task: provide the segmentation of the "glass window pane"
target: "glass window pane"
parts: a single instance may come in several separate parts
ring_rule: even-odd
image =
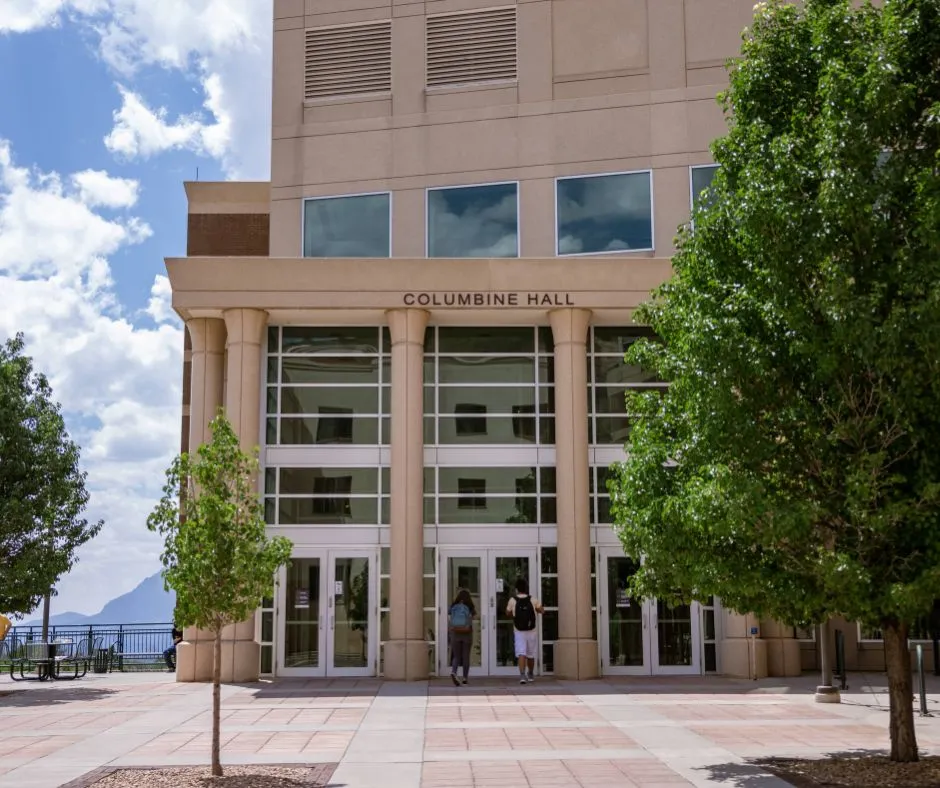
[[[379,354],[379,333],[376,327],[285,327],[283,331],[283,352],[297,354],[344,354],[348,355]]]
[[[278,440],[277,435],[277,417],[266,419],[266,443],[269,445],[276,445]]]
[[[432,496],[424,496],[424,523],[430,525],[436,524],[436,498]]]
[[[557,576],[551,576],[547,577],[543,576],[542,579],[541,596],[540,600],[545,607],[550,608],[558,608],[558,580]]]
[[[547,445],[551,445],[555,443],[555,422],[554,418],[547,418],[543,417],[539,419],[539,426],[540,434],[539,443]]]
[[[438,524],[443,525],[478,524],[531,524],[537,522],[537,497],[505,497],[499,498],[490,496],[473,498],[438,498]],[[478,504],[472,508],[465,506],[468,500]]]
[[[282,360],[281,380],[285,384],[295,383],[300,384],[379,384],[378,358],[359,355],[344,357],[311,357],[285,355]]]
[[[484,494],[536,494],[535,469],[521,467],[473,467],[469,468],[451,467],[440,467],[439,472],[440,494],[455,494],[463,492],[460,482],[472,479],[482,482]],[[429,470],[432,474],[432,469],[426,469],[426,474]]]
[[[266,414],[277,414],[277,389],[274,387],[267,387],[266,408]]]
[[[543,574],[557,574],[557,547],[543,547],[541,550],[541,559],[542,563],[541,570]]]
[[[596,429],[595,442],[598,444],[611,444],[622,445],[628,440],[631,424],[631,419],[626,416],[621,417],[600,417],[596,418]]]
[[[330,498],[280,498],[278,510],[280,525],[313,525],[358,524],[374,525],[378,523],[378,502],[376,498],[351,498],[341,495]]]
[[[375,257],[382,258],[390,256],[390,194],[379,194],[304,200],[304,257]]]
[[[709,207],[714,201],[710,194],[706,197],[701,193],[711,185],[718,168],[716,164],[711,166],[691,167],[692,198],[692,206],[693,210],[700,207]]]
[[[542,467],[540,470],[540,492],[543,494],[552,494],[556,492],[556,469],[553,467]]]
[[[608,356],[599,356],[594,359],[595,373],[594,381],[596,385],[624,383],[624,384],[657,383],[661,382],[657,375],[650,371],[644,370],[640,367],[626,364],[622,357]]]
[[[425,547],[423,550],[423,571],[425,575],[432,575],[436,576],[436,567],[435,563],[436,555],[436,549],[433,547]]]
[[[275,385],[278,381],[278,373],[279,359],[276,357],[269,357],[267,364],[267,382]]]
[[[536,419],[532,417],[503,417],[481,416],[471,417],[439,417],[439,444],[448,445],[471,444],[475,445],[512,444],[523,444],[530,445],[536,443]]]
[[[555,496],[544,496],[540,499],[541,511],[541,517],[540,522],[544,524],[553,524],[557,523],[557,500]]]
[[[655,335],[650,329],[642,327],[596,327],[593,332],[594,338],[592,352],[599,354],[614,354],[620,357],[621,362],[628,348],[641,337],[655,339]]]
[[[491,327],[441,327],[439,330],[440,354],[468,354],[472,353],[491,354],[535,354],[535,334],[532,328]]]
[[[535,415],[535,387],[442,387],[438,388],[438,412],[443,415],[477,414],[482,415]]]
[[[557,181],[557,242],[559,255],[653,249],[652,224],[651,178],[650,172],[615,175],[564,179]]]
[[[280,495],[334,495],[338,494],[369,495],[377,495],[378,475],[376,468],[280,468]]]
[[[554,384],[555,380],[554,357],[552,356],[538,358],[538,382],[544,384]]]
[[[279,353],[279,327],[275,326],[268,326],[268,353]]]
[[[378,445],[378,418],[353,418],[323,415],[319,418],[313,417],[285,417],[281,419],[281,428],[280,445],[356,444],[361,445]]]
[[[337,387],[281,387],[281,413],[287,415],[321,415],[346,416],[379,414],[379,387],[359,387],[355,388]]]
[[[488,185],[428,190],[428,257],[449,258],[473,257],[490,258],[518,257],[518,205],[516,184]]]
[[[489,358],[483,357],[440,357],[439,362],[439,382],[446,384],[465,383],[478,384],[496,383],[534,385],[535,363],[534,357],[516,357],[498,356]]]
[[[265,493],[271,495],[276,493],[277,468],[265,468]]]

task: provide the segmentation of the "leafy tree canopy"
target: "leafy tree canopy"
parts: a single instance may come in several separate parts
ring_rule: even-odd
[[[0,612],[26,616],[38,606],[45,594],[50,593],[58,579],[74,566],[76,550],[100,531],[103,522],[90,523],[82,517],[89,498],[85,485],[86,475],[79,468],[80,449],[68,436],[59,406],[52,398],[52,391],[45,376],[34,371],[31,359],[24,354],[24,338],[20,333],[0,346]]]
[[[226,626],[249,619],[264,597],[271,595],[276,570],[290,559],[292,543],[284,537],[268,538],[262,503],[255,486],[258,469],[257,457],[241,451],[238,438],[225,416],[221,414],[211,422],[212,441],[199,447],[195,455],[184,454],[177,458],[167,472],[167,481],[162,499],[148,520],[148,528],[163,535],[165,546],[162,556],[165,584],[176,592],[176,625],[197,627],[218,633]]]
[[[928,611],[940,585],[940,5],[934,0],[890,0],[880,9],[839,0],[810,0],[801,8],[781,2],[761,3],[722,99],[731,131],[712,146],[719,169],[691,230],[681,230],[672,278],[639,313],[639,320],[652,326],[664,343],[638,342],[628,357],[672,382],[666,397],[635,395],[628,407],[640,416],[631,435],[630,458],[612,484],[616,519],[627,552],[647,558],[635,584],[648,595],[680,591],[720,595],[727,605],[793,623],[813,622],[836,612],[867,623],[908,622]]]

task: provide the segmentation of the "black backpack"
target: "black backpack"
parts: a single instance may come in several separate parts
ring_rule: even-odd
[[[531,597],[527,596],[523,597],[516,596],[513,621],[515,629],[519,631],[530,631],[536,629],[536,612]]]

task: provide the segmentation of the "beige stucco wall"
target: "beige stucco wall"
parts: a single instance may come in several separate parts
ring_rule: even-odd
[[[272,256],[294,256],[300,253],[302,197],[393,191],[393,256],[424,255],[424,188],[501,181],[520,181],[522,257],[554,255],[554,177],[653,169],[656,251],[645,256],[671,255],[676,227],[687,219],[689,208],[689,165],[709,163],[708,143],[725,132],[725,121],[714,97],[725,80],[723,62],[738,52],[741,31],[753,13],[753,0],[518,0],[518,79],[509,83],[425,89],[425,15],[512,4],[483,0],[279,0],[275,3],[272,177]],[[306,28],[392,18],[392,91],[386,95],[304,102],[304,32]]]

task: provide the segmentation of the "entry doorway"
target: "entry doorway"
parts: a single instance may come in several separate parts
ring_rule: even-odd
[[[515,590],[516,580],[521,577],[527,580],[532,594],[538,598],[536,549],[499,548],[495,549],[466,549],[440,550],[441,574],[442,579],[439,604],[439,632],[445,634],[438,639],[438,674],[445,675],[449,672],[448,612],[459,588],[467,588],[476,608],[477,617],[474,624],[473,643],[471,650],[471,675],[501,676],[517,674],[512,619],[505,614],[506,607]],[[537,659],[537,670],[541,665],[541,659]]]
[[[600,615],[600,647],[603,672],[610,675],[697,675],[702,672],[701,663],[700,604],[695,602],[673,607],[659,599],[639,600],[631,596],[627,590],[629,581],[639,567],[639,562],[624,555],[618,547],[600,551],[598,573],[601,606]]]
[[[376,616],[371,613],[377,609],[377,554],[371,550],[309,550],[297,549],[289,563],[279,572],[279,588],[276,675],[288,676],[321,677],[359,677],[376,675],[377,634]]]

